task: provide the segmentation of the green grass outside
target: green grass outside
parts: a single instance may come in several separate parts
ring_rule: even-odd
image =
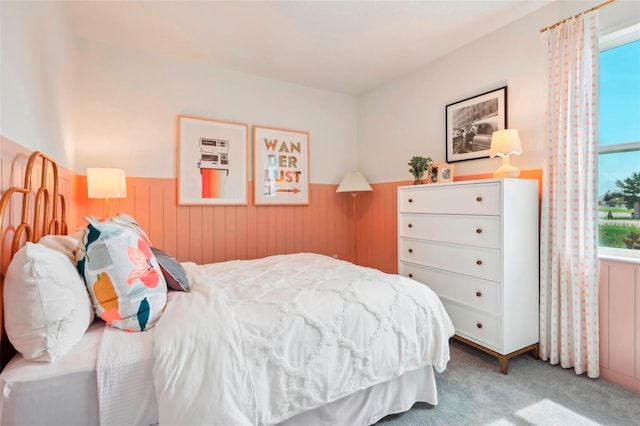
[[[622,207],[599,207],[598,211],[606,213],[608,212],[615,213],[632,213],[634,209],[630,209]]]
[[[599,242],[600,246],[605,247],[622,248],[626,249],[628,248],[623,241],[625,239],[629,239],[631,233],[640,234],[640,226],[633,225],[609,224],[601,224],[599,227]]]

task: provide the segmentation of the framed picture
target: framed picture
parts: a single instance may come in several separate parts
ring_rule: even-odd
[[[180,115],[178,119],[179,156],[178,185],[178,205],[187,205],[247,204],[247,177],[248,167],[247,163],[248,129],[247,124]]]
[[[433,183],[437,182],[438,164],[438,163],[433,162],[429,162],[427,168],[427,169],[423,178],[423,183],[430,184],[428,183]]]
[[[309,203],[309,136],[308,132],[260,126],[253,126],[254,156],[254,204],[259,205],[292,204],[305,205]]]
[[[446,159],[447,163],[468,160],[489,157],[492,133],[497,130],[505,129],[507,125],[507,86],[450,104],[446,106]]]
[[[451,164],[445,163],[439,163],[438,166],[437,183],[453,182],[454,176],[454,170],[455,166]]]

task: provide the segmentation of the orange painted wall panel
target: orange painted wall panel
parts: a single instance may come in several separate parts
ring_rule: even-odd
[[[609,318],[610,314],[609,309],[609,272],[610,266],[608,262],[600,262],[599,269],[599,298],[598,302],[599,306],[599,334],[600,368],[608,368],[609,364],[609,351],[610,347],[609,340]]]
[[[260,206],[249,205],[209,206],[177,206],[177,185],[175,179],[141,178],[128,177],[127,182],[127,198],[109,200],[109,215],[123,212],[133,216],[147,232],[153,244],[176,256],[181,261],[193,261],[197,263],[206,263],[237,259],[249,259],[271,255],[306,251],[331,255],[347,260],[351,259],[350,245],[351,217],[347,213],[352,198],[347,194],[335,193],[337,185],[311,184],[310,189],[311,204],[303,206],[290,205]],[[84,202],[77,203],[72,214],[72,230],[84,225],[84,215],[104,217],[105,213],[105,200],[86,200],[86,178],[78,175],[75,189],[77,198],[85,197]],[[247,199],[253,199],[253,194],[249,193]]]
[[[615,306],[616,315],[609,318],[609,344],[617,350],[609,352],[609,368],[620,373],[633,376],[635,367],[634,353],[635,349],[635,299],[634,264],[621,264],[609,269],[609,300],[610,306]]]
[[[613,261],[600,261],[599,311],[600,331],[600,369],[602,377],[636,391],[640,392],[640,265]]]

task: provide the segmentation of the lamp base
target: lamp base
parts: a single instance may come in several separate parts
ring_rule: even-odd
[[[502,155],[502,165],[494,172],[493,177],[496,178],[514,178],[519,176],[520,170],[516,167],[511,165],[509,159],[509,155]]]
[[[496,178],[514,178],[519,176],[520,171],[517,167],[513,166],[508,163],[504,163],[494,172],[493,177]]]

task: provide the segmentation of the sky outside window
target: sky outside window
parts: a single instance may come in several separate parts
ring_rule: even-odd
[[[628,142],[640,142],[640,40],[626,44],[600,53],[600,102],[599,145],[605,145],[618,144]],[[634,172],[640,171],[640,151],[614,154],[607,154],[599,156],[599,167],[598,192],[601,196],[608,191],[618,190],[614,181],[627,178]]]

